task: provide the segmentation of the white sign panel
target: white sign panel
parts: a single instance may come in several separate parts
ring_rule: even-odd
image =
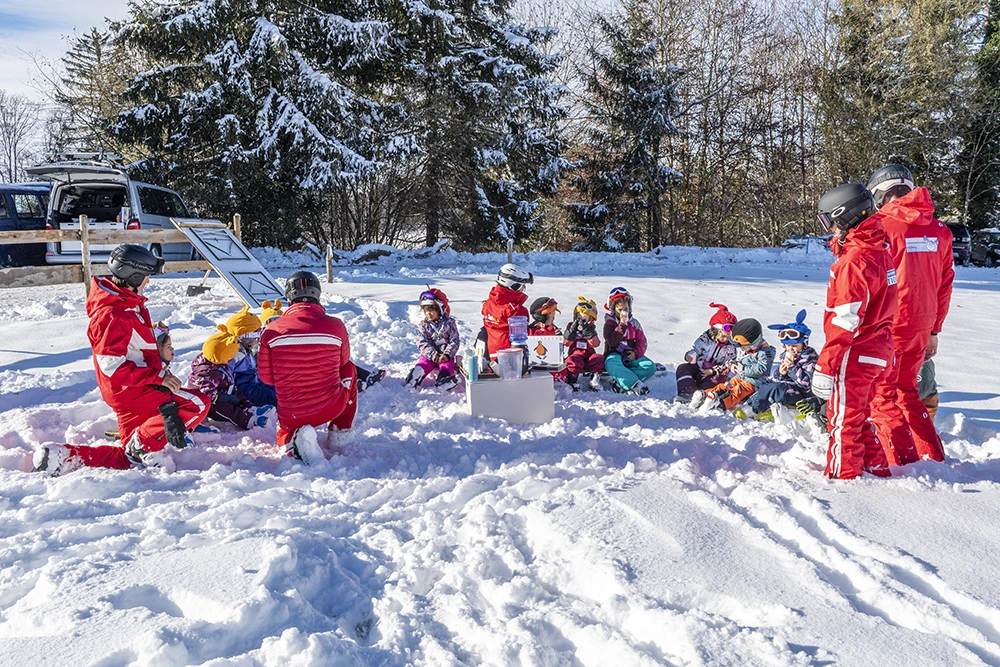
[[[263,300],[284,299],[284,290],[269,274],[224,224],[219,221],[209,220],[172,219],[173,224],[187,236],[191,243],[202,256],[237,293],[245,303],[255,309],[261,306]]]

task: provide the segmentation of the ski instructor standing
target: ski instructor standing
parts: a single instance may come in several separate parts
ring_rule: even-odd
[[[893,324],[894,364],[881,381],[873,406],[873,420],[891,465],[904,465],[926,457],[939,462],[944,460],[944,450],[931,418],[918,393],[918,375],[922,364],[937,353],[937,338],[949,309],[954,274],[951,230],[933,216],[934,206],[926,187],[915,188],[911,173],[905,166],[893,164],[876,171],[867,185],[879,210],[876,214],[888,238],[890,252],[897,273],[899,301]]]
[[[897,299],[896,277],[891,257],[887,251],[885,234],[874,212],[874,200],[867,188],[859,184],[844,184],[829,191],[819,199],[818,216],[822,225],[834,234],[830,244],[836,259],[831,268],[824,322],[826,343],[821,351],[812,381],[812,393],[827,402],[828,429],[830,434],[825,475],[832,478],[853,479],[865,472],[882,477],[890,476],[886,456],[871,424],[871,404],[879,381],[891,364],[893,351],[892,325]]]

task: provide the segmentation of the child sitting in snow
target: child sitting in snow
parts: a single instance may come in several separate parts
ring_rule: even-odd
[[[263,321],[254,314],[249,312],[249,307],[245,306],[226,321],[225,329],[239,341],[239,347],[235,355],[228,365],[233,377],[237,392],[253,405],[260,407],[277,405],[276,393],[274,388],[260,380],[258,372],[257,353],[260,338],[263,328]],[[281,303],[276,301],[276,307],[268,308],[270,302],[264,301],[262,314],[270,321],[281,314]]]
[[[736,358],[736,348],[730,339],[730,332],[738,319],[723,304],[709,303],[718,310],[710,319],[708,330],[702,333],[685,356],[685,363],[678,365],[675,372],[677,387],[677,400],[687,403],[698,389],[706,390],[723,382],[728,378],[728,363]]]
[[[476,351],[482,362],[482,368],[487,368],[490,361],[495,361],[499,350],[511,347],[508,322],[510,317],[519,316],[528,317],[529,313],[524,304],[528,298],[524,292],[527,285],[533,283],[533,275],[517,266],[509,263],[502,266],[497,275],[496,282],[482,308],[484,326],[477,339]]]
[[[566,359],[566,382],[576,391],[586,386],[599,390],[599,378],[605,367],[604,358],[596,349],[601,344],[596,331],[597,303],[580,295],[573,314],[574,318],[567,328],[564,338],[568,353]],[[581,375],[585,378],[585,382],[581,382]]]
[[[812,397],[811,386],[812,378],[818,359],[818,352],[808,344],[811,331],[804,323],[807,312],[803,309],[797,314],[796,321],[786,324],[769,325],[768,329],[777,330],[784,352],[779,366],[775,368],[770,380],[757,385],[755,393],[747,399],[745,405],[734,409],[734,415],[741,419],[752,417],[763,420],[772,420],[771,406],[778,404],[795,408],[806,399]]]
[[[439,372],[435,384],[439,387],[453,388],[458,382],[455,372],[455,357],[460,345],[459,333],[456,321],[450,314],[450,308],[446,295],[438,289],[431,289],[421,293],[419,302],[425,316],[421,323],[417,341],[421,354],[416,365],[406,377],[405,384],[419,387],[424,378],[436,368]]]
[[[691,406],[697,408],[704,403],[712,408],[720,407],[730,410],[755,392],[757,385],[766,382],[775,356],[775,350],[764,339],[761,325],[756,319],[749,318],[738,321],[733,327],[730,337],[738,347],[736,359],[729,363],[729,370],[736,376],[706,391],[697,390],[691,400]]]
[[[237,388],[233,371],[230,364],[235,359],[241,348],[238,338],[223,325],[218,325],[218,331],[207,339],[203,345],[202,352],[192,363],[192,370],[188,381],[189,385],[207,395],[211,402],[208,418],[231,423],[244,430],[253,426],[262,427],[267,424],[270,406],[255,407]]]
[[[643,383],[656,373],[656,364],[645,356],[647,341],[640,323],[632,315],[632,297],[624,287],[616,287],[611,290],[605,307],[607,311],[604,326],[605,349],[604,360],[605,368],[612,378],[612,389],[619,393],[628,393],[643,395],[649,393],[649,388]]]
[[[154,325],[154,335],[156,339],[157,347],[160,357],[163,363],[163,369],[169,372],[169,365],[174,358],[175,354],[169,332],[169,327],[161,321]]]

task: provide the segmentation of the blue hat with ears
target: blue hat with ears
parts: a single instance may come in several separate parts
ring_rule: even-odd
[[[790,344],[805,343],[811,334],[811,331],[804,323],[807,313],[808,312],[804,309],[797,314],[795,322],[784,324],[772,324],[768,326],[769,329],[779,331],[779,338],[783,344]]]

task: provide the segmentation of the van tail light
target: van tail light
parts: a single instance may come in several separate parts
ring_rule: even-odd
[[[47,220],[46,219],[45,228],[45,229],[50,231],[54,229],[51,223],[51,221]]]
[[[132,218],[134,219],[129,220],[126,227],[127,230],[140,230],[141,228],[140,220],[136,218]]]

